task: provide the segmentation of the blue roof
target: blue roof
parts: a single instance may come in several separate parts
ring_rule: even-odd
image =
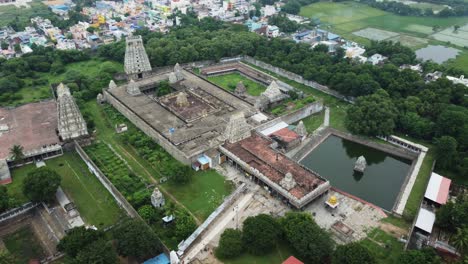
[[[328,39],[331,40],[332,40],[340,38],[340,36],[332,33],[330,31],[328,34]]]
[[[96,40],[94,39],[99,39],[99,37],[95,35],[91,35],[90,38],[91,39]]]
[[[200,156],[197,160],[199,163],[203,165],[204,164],[208,164],[209,162],[208,158],[204,155]]]
[[[306,30],[308,31],[304,31],[299,33],[295,35],[296,38],[300,38],[304,37],[308,35],[313,31],[310,30]]]
[[[69,7],[65,5],[52,5],[51,8],[54,9],[65,10],[63,11],[69,10]]]
[[[170,264],[170,261],[168,257],[163,253],[153,258],[147,260],[142,264]]]

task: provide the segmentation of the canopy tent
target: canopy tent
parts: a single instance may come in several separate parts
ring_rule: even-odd
[[[447,202],[451,180],[433,172],[431,175],[425,194],[425,198],[426,198],[435,202],[439,204],[444,204]]]
[[[434,213],[430,211],[423,208],[421,208],[418,215],[415,226],[429,233],[431,233],[435,220],[436,217]]]

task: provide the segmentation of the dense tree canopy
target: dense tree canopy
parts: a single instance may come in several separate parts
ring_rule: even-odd
[[[250,253],[256,255],[263,255],[269,252],[275,248],[275,245],[280,234],[279,226],[275,219],[269,215],[261,214],[253,217],[249,217],[244,221],[243,226],[243,234],[242,239],[246,250]]]
[[[433,249],[429,248],[424,248],[426,249],[416,250],[409,250],[405,251],[399,256],[398,261],[399,264],[437,264],[441,263],[441,260],[437,256]]]
[[[122,256],[129,256],[137,258],[142,259],[146,257],[155,255],[161,251],[161,244],[159,240],[154,231],[149,228],[146,224],[139,220],[135,219],[130,219],[123,222],[116,226],[113,230],[113,237],[116,241],[117,252]]]
[[[231,258],[239,256],[242,252],[243,247],[242,240],[242,231],[237,229],[231,229],[227,228],[222,234],[220,239],[218,249],[217,247],[215,253],[218,258],[226,259]]]
[[[46,167],[41,167],[29,172],[23,182],[23,191],[24,195],[34,202],[41,202],[46,201],[46,202],[50,201],[55,198],[55,195],[61,181],[61,177],[55,171],[50,169]]]
[[[104,239],[100,239],[84,246],[81,251],[80,250],[75,259],[76,264],[86,263],[103,264],[114,264],[119,262],[117,256],[117,254],[110,241],[105,241]]]
[[[7,192],[7,188],[4,186],[0,186],[0,214],[9,208],[9,196]]]
[[[371,95],[359,97],[354,105],[348,109],[346,123],[348,129],[354,133],[375,136],[383,136],[390,135],[393,131],[395,127],[395,122],[397,115],[397,111],[393,103],[388,94],[385,90],[380,89],[380,90]]]
[[[87,229],[84,227],[75,227],[68,232],[65,237],[61,240],[57,246],[57,249],[65,253],[69,256],[73,258],[77,256],[79,252],[89,245],[93,242],[104,238],[104,232],[98,231],[91,229]]]
[[[369,250],[357,242],[337,246],[333,254],[332,263],[340,264],[344,263],[349,264],[371,264],[376,263],[376,260]]]
[[[289,212],[280,221],[284,233],[286,238],[302,259],[309,263],[326,263],[329,261],[333,247],[333,243],[329,234],[318,226],[309,214],[305,213]]]
[[[457,228],[461,228],[468,225],[468,198],[460,196],[455,203],[449,201],[438,210],[436,212],[436,224],[440,227],[450,231],[455,232]]]

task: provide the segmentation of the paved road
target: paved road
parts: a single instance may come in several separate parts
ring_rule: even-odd
[[[184,256],[182,263],[188,263],[196,257],[198,253],[202,251],[205,246],[209,244],[215,237],[223,231],[228,224],[236,215],[236,213],[242,211],[250,202],[253,196],[254,192],[249,192],[238,199],[233,205],[228,208],[221,218],[217,220],[217,221],[204,236],[201,241],[191,248],[189,252]],[[239,209],[234,210],[235,206]]]

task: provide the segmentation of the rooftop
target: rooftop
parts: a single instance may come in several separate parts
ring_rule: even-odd
[[[56,102],[53,100],[48,101],[28,104],[15,108],[0,108],[0,126],[8,129],[0,131],[0,159],[5,159],[9,156],[10,148],[15,145],[21,145],[25,153],[33,150],[42,148],[44,146],[51,145],[59,143],[59,139],[56,132],[58,115]]]
[[[235,143],[226,143],[222,146],[235,155],[240,159],[263,174],[270,180],[279,185],[288,172],[290,173],[297,184],[287,192],[299,200],[314,190],[320,185],[327,182],[319,176],[306,169],[286,156],[276,151],[270,146],[273,142],[269,139],[261,136],[254,132],[251,137],[242,140]]]

